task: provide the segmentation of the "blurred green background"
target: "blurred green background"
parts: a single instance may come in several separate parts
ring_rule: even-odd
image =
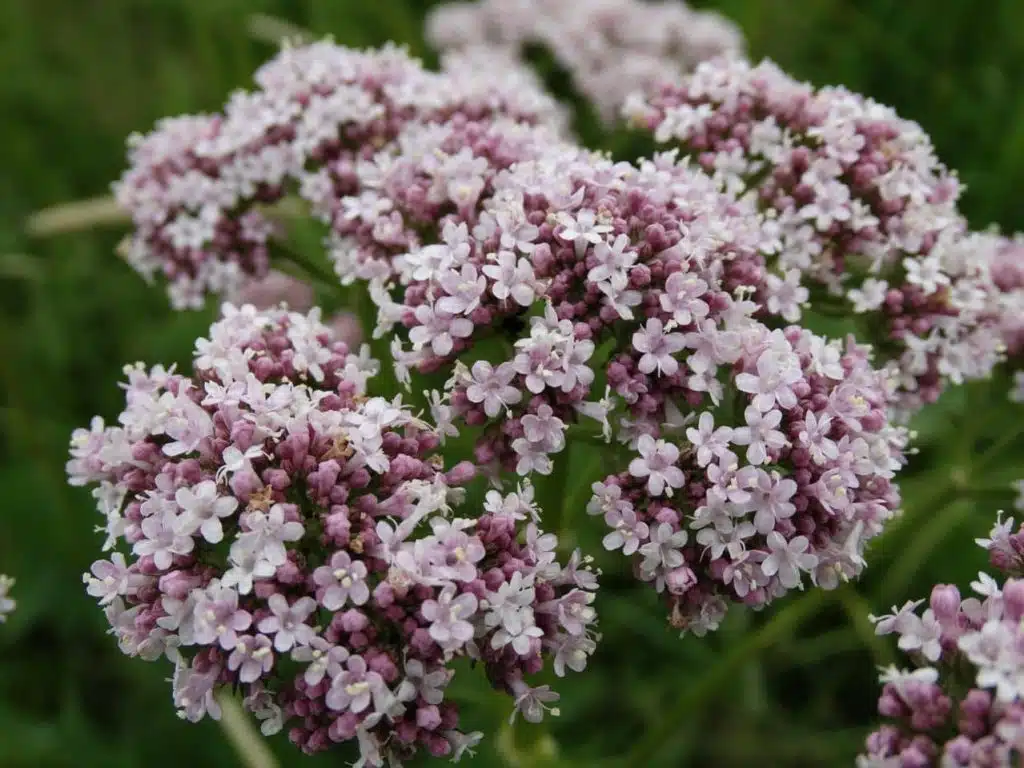
[[[147,287],[112,253],[124,230],[110,228],[34,240],[24,233],[31,212],[60,202],[104,194],[124,165],[124,137],[165,115],[216,109],[274,49],[249,37],[245,20],[254,10],[271,13],[347,44],[372,46],[394,38],[425,54],[419,29],[428,2],[344,0],[5,0],[0,3],[0,382],[0,571],[17,577],[18,610],[0,630],[0,767],[232,766],[240,763],[216,724],[185,725],[172,713],[167,666],[122,658],[80,579],[101,543],[88,493],[65,487],[63,469],[69,432],[95,414],[114,418],[123,402],[117,385],[125,361],[184,362],[210,315],[170,313],[161,290]],[[988,530],[996,510],[1013,504],[1009,481],[1024,474],[1020,408],[1006,403],[1006,374],[994,381],[953,392],[918,422],[922,447],[903,478],[907,515],[871,549],[869,576],[855,588],[791,595],[760,616],[736,612],[716,637],[680,639],[669,629],[650,589],[636,589],[616,558],[600,559],[606,573],[599,604],[605,638],[590,670],[561,682],[563,715],[540,726],[498,732],[509,705],[470,685],[465,718],[489,734],[473,766],[849,766],[872,722],[876,690],[874,666],[895,660],[892,643],[874,640],[866,614],[926,593],[935,580],[966,584],[985,559],[971,541]],[[743,26],[753,56],[769,55],[795,74],[820,84],[839,83],[888,103],[929,130],[942,157],[969,185],[964,207],[974,227],[1024,228],[1018,188],[1024,175],[1024,6],[1019,0],[903,2],[881,0],[725,0],[712,4]],[[284,766],[347,764],[344,753],[304,759],[280,738],[272,743]]]

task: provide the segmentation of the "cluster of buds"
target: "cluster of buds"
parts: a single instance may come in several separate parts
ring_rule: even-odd
[[[98,420],[73,435],[68,472],[72,485],[92,485],[105,522],[107,558],[96,562],[84,579],[103,607],[123,652],[149,660],[165,657],[174,663],[173,696],[182,718],[219,717],[218,688],[238,689],[266,735],[286,729],[292,741],[308,753],[353,740],[359,745],[359,766],[393,765],[421,751],[458,760],[480,737],[459,731],[459,708],[445,697],[453,658],[468,656],[482,665],[492,686],[509,694],[525,720],[538,722],[559,696],[546,685],[532,686],[526,680],[551,665],[556,675],[583,669],[595,646],[594,575],[578,552],[564,565],[556,560],[557,538],[538,529],[539,514],[527,487],[511,494],[489,493],[483,511],[456,517],[476,468],[467,461],[444,471],[437,431],[396,401],[366,397],[365,385],[377,364],[332,338],[314,310],[307,314],[225,305],[223,316],[197,344],[192,378],[163,368],[127,367],[126,406],[115,427]]]
[[[909,602],[886,617],[873,617],[878,635],[897,634],[900,649],[909,653],[916,665],[913,670],[890,668],[882,670],[883,691],[879,700],[879,713],[890,722],[868,736],[865,753],[858,758],[858,768],[949,768],[1016,765],[1024,753],[1024,578],[1024,530],[1014,531],[1012,518],[1003,522],[1000,515],[988,539],[979,539],[976,543],[988,550],[992,567],[1009,577],[1002,583],[982,571],[970,586],[976,596],[962,599],[959,590],[953,585],[938,585],[933,588],[926,610],[919,612],[923,600]]]
[[[374,153],[412,122],[439,123],[481,120],[497,115],[551,126],[556,132],[565,120],[560,107],[522,70],[480,69],[461,56],[448,57],[449,72],[431,73],[400,49],[390,47],[375,51],[355,51],[326,42],[286,49],[255,73],[256,90],[234,92],[222,113],[164,119],[152,133],[130,139],[130,168],[115,186],[116,199],[132,216],[135,228],[125,258],[145,277],[160,271],[169,282],[170,299],[176,308],[201,307],[208,292],[233,299],[249,279],[264,277],[269,269],[275,222],[267,208],[292,191],[308,201],[331,223],[344,223],[345,212],[321,207],[325,198],[335,200],[354,191],[355,168],[361,158]]]
[[[841,88],[816,88],[791,78],[769,61],[755,65],[728,57],[702,63],[690,76],[630,100],[623,112],[634,124],[650,131],[657,142],[678,146],[691,155],[731,193],[752,198],[771,217],[778,237],[768,255],[772,269],[780,275],[796,272],[803,284],[822,294],[813,298],[816,309],[826,309],[832,300],[844,314],[861,315],[868,337],[900,377],[904,412],[936,399],[946,383],[987,376],[1002,354],[998,336],[991,329],[987,310],[992,288],[985,258],[964,234],[965,226],[956,206],[961,184],[937,161],[929,138],[916,123],[899,118],[892,109]]]
[[[477,2],[451,2],[439,6],[427,17],[427,39],[441,50],[501,50],[510,52],[512,57],[521,57],[530,46],[544,46],[561,68],[568,72],[576,90],[594,105],[604,120],[613,121],[619,108],[634,89],[680,78],[700,61],[721,54],[741,51],[745,42],[737,26],[716,12],[694,10],[682,2],[648,2],[641,0],[579,0],[570,4],[556,0],[481,0]]]

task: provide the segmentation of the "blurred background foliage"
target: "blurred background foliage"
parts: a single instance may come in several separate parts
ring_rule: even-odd
[[[96,413],[112,419],[121,410],[120,367],[131,360],[186,362],[194,339],[208,325],[210,313],[173,314],[161,290],[145,286],[113,253],[122,231],[113,227],[43,239],[25,235],[25,217],[46,205],[104,194],[124,165],[124,137],[165,115],[216,109],[273,50],[247,34],[247,15],[261,10],[353,46],[396,40],[425,56],[420,19],[431,3],[412,0],[5,0],[0,6],[0,243],[0,568],[16,577],[19,608],[0,632],[0,767],[232,766],[239,762],[214,722],[187,726],[173,715],[166,666],[122,658],[79,578],[99,551],[89,494],[65,486],[63,470],[68,434]],[[473,684],[460,685],[467,722],[489,733],[474,766],[849,766],[873,718],[876,690],[874,666],[895,660],[892,644],[874,639],[866,615],[923,594],[935,580],[966,584],[985,560],[971,540],[987,532],[996,510],[1013,504],[1009,482],[1022,474],[1021,409],[1006,402],[1007,374],[994,381],[953,391],[917,422],[922,448],[903,477],[906,514],[871,550],[868,577],[854,588],[795,595],[760,616],[737,612],[715,637],[677,639],[648,589],[635,589],[616,558],[600,561],[606,573],[599,605],[606,637],[590,669],[561,683],[563,716],[540,727],[502,730],[509,704]],[[996,223],[1008,232],[1024,227],[1018,188],[1024,173],[1024,5],[1017,0],[902,2],[893,0],[723,0],[710,4],[742,25],[753,57],[770,56],[796,75],[820,84],[840,83],[891,105],[929,130],[941,156],[969,186],[963,206],[976,229]],[[302,758],[281,737],[272,745],[284,765],[344,765],[347,755]],[[599,457],[579,451],[571,456],[574,478],[598,473]],[[597,532],[584,532],[581,543],[596,552]],[[571,493],[562,512],[582,519]],[[581,125],[586,137],[598,136],[595,125]]]

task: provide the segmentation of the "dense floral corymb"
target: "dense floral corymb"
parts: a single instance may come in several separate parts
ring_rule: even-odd
[[[476,469],[466,462],[444,471],[437,432],[396,401],[366,397],[365,384],[377,364],[332,339],[317,315],[225,305],[223,316],[197,344],[192,378],[161,368],[128,367],[125,408],[116,427],[99,421],[73,435],[68,472],[73,485],[91,485],[106,523],[108,558],[95,562],[85,579],[89,593],[100,600],[123,652],[152,660],[165,656],[174,663],[173,697],[182,717],[192,720],[220,714],[215,692],[223,686],[239,689],[267,735],[286,728],[292,741],[309,753],[349,740],[358,743],[360,765],[395,764],[420,750],[458,760],[480,737],[459,731],[459,709],[445,697],[453,657],[469,656],[482,664],[492,685],[508,693],[521,716],[535,723],[558,697],[547,685],[533,686],[526,680],[550,664],[558,676],[583,669],[596,644],[592,603],[597,580],[577,552],[565,566],[556,561],[556,537],[542,532],[528,490],[490,496],[484,510],[462,517],[454,514]]]
[[[820,88],[796,81],[769,62],[754,65],[731,57],[700,64],[694,74],[631,100],[623,112],[635,124],[649,130],[657,141],[683,148],[731,192],[752,197],[773,220],[779,238],[769,255],[771,268],[780,275],[795,273],[803,284],[820,292],[819,307],[839,300],[841,311],[862,316],[870,341],[900,376],[903,409],[910,410],[935,399],[946,382],[987,376],[1002,351],[987,310],[992,288],[985,259],[971,238],[964,238],[964,223],[956,208],[961,185],[937,160],[929,139],[917,124],[898,117],[893,110],[842,88]]]
[[[473,206],[439,208],[434,242],[390,261],[396,277],[375,279],[371,292],[380,307],[380,331],[399,329],[393,348],[400,378],[408,381],[411,369],[451,372],[444,392],[432,394],[434,415],[449,435],[465,424],[482,428],[475,458],[495,476],[507,472],[548,474],[575,430],[615,439],[634,457],[596,489],[590,508],[613,528],[605,546],[637,556],[637,575],[668,596],[674,623],[701,633],[716,626],[731,599],[758,607],[804,582],[803,573],[825,588],[861,572],[863,547],[896,512],[900,500],[891,480],[901,463],[907,433],[888,424],[892,382],[870,366],[867,352],[851,341],[843,348],[796,326],[772,330],[757,317],[799,315],[799,291],[766,281],[761,247],[768,235],[756,211],[718,192],[711,178],[666,154],[634,167],[569,147],[550,146],[540,158],[486,174],[485,195]],[[473,348],[496,333],[506,336],[508,352],[473,361]],[[411,159],[387,155],[376,163],[398,168],[423,156],[414,151]],[[408,173],[402,191],[414,189],[425,174]]]
[[[595,485],[589,513],[602,516],[611,529],[604,546],[633,556],[636,574],[666,596],[674,626],[700,634],[716,629],[730,603],[740,602],[757,609],[792,589],[803,589],[806,581],[826,590],[861,574],[864,548],[895,514],[900,498],[892,480],[902,461],[903,434],[886,425],[884,392],[862,349],[851,343],[845,350],[797,327],[771,332],[753,323],[741,331],[742,341],[722,359],[711,355],[712,365],[737,370],[728,402],[703,402],[680,443],[645,434],[636,441],[638,454],[623,471]],[[679,392],[678,385],[663,383],[669,395]]]
[[[269,268],[271,241],[277,227],[265,207],[293,191],[325,216],[328,224],[344,224],[348,211],[324,209],[324,202],[356,192],[354,174],[358,161],[374,153],[408,124],[418,122],[441,124],[501,116],[560,129],[565,120],[561,109],[521,67],[479,67],[480,61],[455,54],[446,59],[447,72],[429,72],[398,48],[357,52],[325,41],[301,47],[287,48],[255,73],[256,90],[234,92],[222,113],[164,119],[151,133],[130,138],[129,169],[114,187],[118,203],[131,213],[136,230],[126,251],[127,260],[146,277],[161,273],[169,282],[170,301],[178,308],[200,307],[209,293],[232,298],[248,280],[265,276]]]
[[[603,118],[611,122],[629,94],[637,88],[679,78],[702,60],[721,54],[741,51],[744,44],[739,28],[717,12],[693,10],[683,2],[649,2],[637,0],[481,0],[477,2],[455,2],[438,5],[427,18],[427,39],[441,50],[479,49],[488,51],[505,50],[518,59],[529,46],[543,45],[558,63],[569,74],[576,89],[592,104]]]
[[[446,222],[455,225],[475,222],[479,209],[494,193],[495,176],[517,164],[544,156],[558,148],[573,152],[547,125],[537,126],[515,120],[498,118],[484,121],[453,121],[443,125],[413,123],[401,132],[391,144],[355,167],[352,175],[358,194],[328,196],[315,202],[315,209],[334,220],[327,253],[342,283],[347,284],[359,279],[377,284],[414,279],[444,265],[442,253],[435,247]]]
[[[890,668],[882,671],[883,692],[879,700],[879,713],[890,722],[867,737],[866,752],[857,759],[859,768],[958,768],[1017,765],[1024,755],[1024,578],[1024,530],[1014,531],[1012,518],[1002,522],[1001,515],[989,537],[976,542],[989,551],[991,566],[1009,577],[1002,583],[982,571],[970,586],[975,596],[964,598],[954,585],[935,585],[925,610],[920,612],[923,600],[909,602],[888,616],[872,617],[878,634],[898,634],[900,649],[910,653],[917,667],[912,670]]]

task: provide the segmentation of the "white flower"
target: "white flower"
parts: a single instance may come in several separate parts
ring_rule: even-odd
[[[734,430],[726,425],[715,429],[713,416],[710,412],[706,411],[699,416],[697,429],[687,428],[686,435],[697,452],[696,457],[699,466],[705,467],[716,457],[728,449],[729,445],[733,438]]]
[[[652,318],[647,321],[645,328],[637,331],[633,335],[632,342],[635,349],[643,354],[638,363],[639,372],[650,374],[656,370],[659,375],[671,375],[677,372],[679,368],[679,362],[672,356],[684,348],[685,344],[683,334],[677,333],[665,333],[662,321],[656,318]]]
[[[768,293],[767,308],[770,313],[780,316],[787,321],[795,323],[800,320],[802,307],[806,305],[809,297],[809,291],[800,282],[802,274],[798,269],[790,269],[785,274],[784,279],[770,273],[766,277],[766,286]]]
[[[620,318],[627,320],[633,320],[633,313],[631,308],[641,304],[642,296],[639,291],[629,289],[628,277],[622,273],[615,273],[609,279],[598,284],[599,290],[605,295],[607,304],[615,311]]]
[[[501,363],[496,369],[486,361],[481,360],[474,363],[471,369],[472,382],[466,388],[466,397],[471,403],[481,404],[487,416],[494,418],[511,405],[518,403],[522,398],[522,393],[510,384],[516,376],[516,371],[510,362]]]
[[[429,344],[433,354],[444,358],[452,352],[455,340],[469,337],[473,332],[473,323],[465,317],[457,317],[426,304],[416,306],[414,314],[416,320],[419,324],[411,329],[409,337],[417,351]]]
[[[171,568],[173,555],[186,555],[192,552],[195,543],[191,535],[183,531],[178,520],[167,511],[151,515],[143,519],[140,527],[145,538],[141,539],[134,544],[133,551],[136,555],[142,556],[151,555],[155,566],[162,571]]]
[[[940,286],[948,285],[950,281],[948,276],[944,273],[938,259],[932,255],[923,259],[919,259],[908,257],[904,258],[903,265],[906,272],[906,278],[907,282],[921,287],[926,296],[936,292]]]
[[[489,612],[484,616],[485,626],[498,628],[491,640],[491,647],[497,651],[509,644],[519,656],[529,655],[533,639],[543,638],[543,631],[536,624],[532,607],[535,597],[532,574],[524,578],[521,572],[517,571],[509,582],[501,584],[497,592],[487,592]]]
[[[418,281],[436,281],[456,263],[461,263],[469,251],[468,243],[456,254],[450,246],[443,243],[428,245],[414,252],[405,254],[404,259],[405,263],[408,267],[409,274],[412,279]]]
[[[305,533],[301,523],[296,521],[285,522],[285,507],[281,504],[274,504],[267,513],[258,510],[246,513],[241,520],[248,531],[239,535],[232,547],[232,551],[236,546],[250,548],[273,566],[282,566],[287,560],[286,543],[300,541]]]
[[[451,436],[456,437],[459,435],[459,431],[452,421],[454,417],[452,408],[437,390],[429,392],[429,405],[431,413],[431,417],[435,424],[442,444],[444,444],[446,437]]]
[[[208,543],[219,543],[223,538],[223,528],[220,519],[231,516],[238,507],[238,500],[232,496],[218,496],[216,483],[206,480],[191,488],[183,487],[178,489],[175,494],[175,501],[184,513],[183,526],[193,532],[197,530]]]
[[[478,275],[476,268],[473,264],[463,264],[460,271],[450,270],[442,275],[439,282],[448,295],[441,297],[437,302],[436,306],[438,310],[451,315],[470,314],[480,303],[480,299],[487,287],[486,278],[482,275]]]
[[[647,490],[652,496],[659,496],[663,493],[672,497],[673,489],[682,487],[685,482],[685,475],[675,464],[679,457],[679,449],[663,440],[657,440],[646,434],[638,438],[637,447],[640,457],[633,459],[629,466],[629,473],[638,478],[648,477]]]
[[[521,306],[528,307],[533,303],[536,295],[536,280],[531,262],[524,258],[519,258],[511,251],[500,251],[493,262],[482,267],[482,273],[492,280],[491,293],[500,301],[511,299]]]
[[[816,195],[811,203],[803,207],[799,213],[805,219],[813,221],[817,229],[823,232],[829,230],[834,222],[841,222],[848,221],[852,214],[850,206],[850,195],[849,188],[839,181],[831,180],[815,186]]]
[[[233,444],[224,449],[222,456],[222,466],[218,468],[216,478],[217,482],[222,482],[229,476],[239,472],[247,471],[252,472],[251,460],[263,455],[261,445],[253,445],[243,452]]]
[[[744,410],[746,425],[733,430],[732,442],[738,445],[747,445],[746,460],[754,465],[765,464],[771,453],[789,445],[784,433],[777,429],[781,423],[782,413],[778,410],[773,410],[763,413],[755,406],[751,405]]]
[[[772,530],[765,539],[770,551],[761,565],[761,570],[766,576],[771,577],[777,574],[780,583],[787,588],[794,588],[801,585],[800,572],[812,569],[817,563],[817,556],[807,551],[811,545],[806,536],[797,536],[787,542],[780,533]]]
[[[644,558],[640,566],[643,573],[651,577],[660,571],[666,571],[683,565],[685,561],[681,550],[688,540],[688,532],[684,529],[673,531],[672,526],[667,523],[660,523],[650,531],[650,541],[639,548],[639,553]]]
[[[599,220],[595,212],[588,209],[580,209],[574,217],[566,212],[560,212],[557,216],[558,223],[562,225],[562,230],[556,234],[560,239],[574,243],[577,256],[581,257],[589,244],[595,245],[604,241],[604,235],[612,231],[614,227]]]
[[[932,610],[928,608],[920,618],[915,614],[908,614],[900,630],[901,637],[898,643],[899,648],[906,651],[918,650],[930,661],[934,662],[938,661],[942,653],[941,640],[942,630]]]
[[[630,242],[628,237],[623,234],[618,236],[610,247],[605,241],[598,242],[593,249],[593,258],[596,263],[588,272],[587,280],[594,283],[598,283],[610,279],[613,275],[626,273],[628,269],[635,263],[637,256],[636,251],[626,250]]]
[[[853,312],[858,313],[870,312],[879,308],[884,303],[889,284],[885,281],[873,278],[866,278],[860,288],[855,288],[848,291],[847,295],[853,303]]]
[[[891,608],[892,614],[877,616],[869,614],[868,619],[877,625],[875,631],[877,635],[886,635],[894,632],[901,633],[913,620],[915,611],[924,601],[907,601],[900,609],[895,606]]]

